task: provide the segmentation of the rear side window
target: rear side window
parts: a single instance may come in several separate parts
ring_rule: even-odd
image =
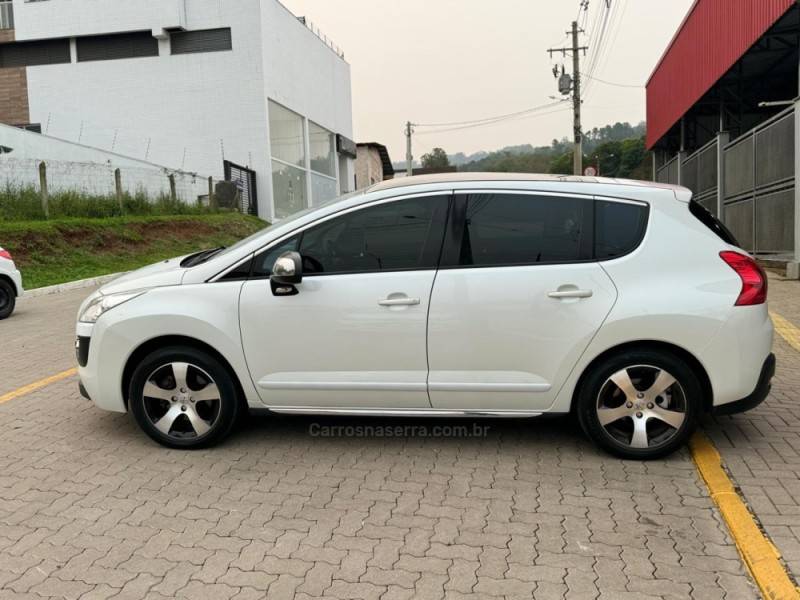
[[[696,217],[701,222],[724,242],[731,245],[740,246],[738,241],[730,230],[718,219],[711,214],[707,209],[697,202],[693,200],[689,202],[689,209],[692,215]]]
[[[597,200],[595,204],[595,226],[594,255],[597,260],[607,260],[622,256],[634,250],[639,244],[644,236],[647,220],[647,207],[635,204]]]
[[[591,201],[580,198],[501,193],[497,194],[472,194],[460,197],[461,210],[465,210],[464,227],[461,237],[458,261],[459,266],[485,267],[570,262],[591,259]]]

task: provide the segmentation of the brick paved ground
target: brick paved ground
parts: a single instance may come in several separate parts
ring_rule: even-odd
[[[770,538],[777,546],[795,579],[800,579],[800,401],[800,354],[777,335],[774,349],[779,363],[771,395],[761,406],[745,414],[708,420],[705,424],[707,432],[721,453],[734,482],[739,485],[744,497]],[[800,328],[800,282],[782,280],[770,274],[770,308]]]
[[[641,463],[615,460],[595,450],[569,421],[494,421],[486,438],[337,439],[313,437],[307,431],[314,419],[254,418],[225,445],[209,451],[183,452],[161,449],[140,433],[128,416],[103,413],[79,397],[71,378],[0,406],[0,598],[80,597],[301,598],[564,598],[757,598],[736,551],[686,451],[664,461]],[[800,354],[778,341],[779,369],[774,392],[763,408],[743,416],[707,421],[706,425],[747,498],[796,573],[800,573],[800,516],[797,505],[800,416],[794,403]],[[83,292],[23,302],[16,318],[0,324],[0,337],[25,345],[20,353],[0,352],[0,393],[72,366],[72,321]],[[775,309],[791,319],[789,305],[800,284],[775,282]],[[369,420],[320,420],[324,424],[375,424]],[[23,326],[32,328],[36,340],[23,336]]]
[[[75,321],[79,305],[95,288],[88,288],[49,296],[19,300],[14,315],[10,319],[0,322],[0,347],[3,351],[0,355],[0,396],[27,384],[71,368],[75,367],[74,341]]]

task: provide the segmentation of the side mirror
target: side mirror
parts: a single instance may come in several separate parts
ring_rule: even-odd
[[[270,278],[271,286],[274,295],[294,295],[298,293],[295,285],[301,283],[303,274],[301,255],[295,251],[289,251],[280,255],[276,260],[272,269],[272,274]]]

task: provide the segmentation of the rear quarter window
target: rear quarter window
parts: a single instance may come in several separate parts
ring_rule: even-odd
[[[595,220],[594,255],[597,260],[609,260],[632,252],[641,242],[644,236],[647,224],[648,207],[644,205],[609,201],[597,200],[595,204]]]

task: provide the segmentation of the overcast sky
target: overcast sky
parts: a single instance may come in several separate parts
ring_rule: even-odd
[[[305,15],[342,49],[351,66],[355,141],[373,141],[387,144],[393,161],[405,160],[404,122],[445,123],[474,120],[521,111],[553,102],[549,96],[559,96],[552,72],[554,61],[571,68],[571,59],[549,58],[547,48],[567,45],[566,32],[578,13],[578,0],[281,0],[297,16]],[[693,0],[612,0],[615,18],[606,37],[607,53],[594,72],[594,77],[627,86],[644,86],[652,70],[691,5]],[[518,144],[548,145],[552,139],[572,135],[572,116],[566,103],[534,115],[480,127],[430,133],[435,129],[419,127],[414,138],[414,158],[439,145],[449,153],[491,150]],[[639,122],[645,118],[645,88],[611,86],[596,80],[590,84],[584,104],[583,130],[619,121]],[[590,0],[582,46],[588,44],[597,14],[605,0]]]

